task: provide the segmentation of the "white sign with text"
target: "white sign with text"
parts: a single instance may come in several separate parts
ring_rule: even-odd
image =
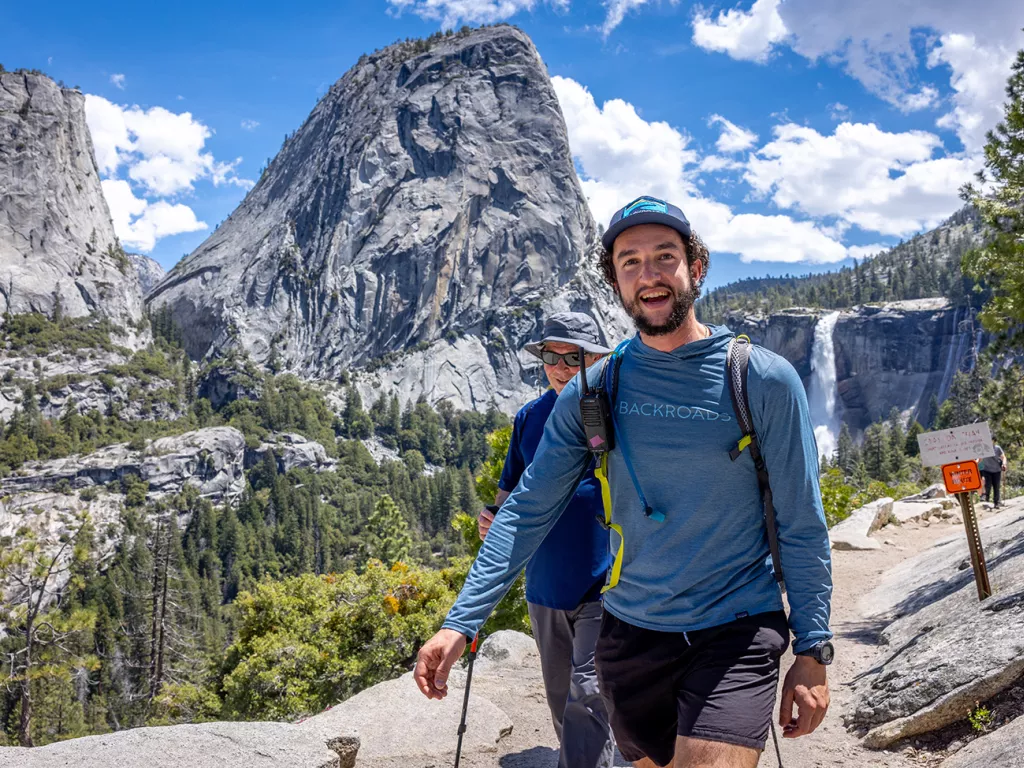
[[[917,436],[923,466],[941,466],[952,463],[985,458],[994,455],[994,447],[988,422],[980,422],[974,424],[927,433],[922,433]]]

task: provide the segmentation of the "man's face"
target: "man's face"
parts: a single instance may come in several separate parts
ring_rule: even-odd
[[[550,384],[557,394],[561,394],[562,390],[579,371],[579,366],[568,366],[564,360],[559,360],[555,366],[544,363],[544,370]],[[545,351],[553,352],[557,354],[578,353],[580,347],[564,342],[545,342],[543,347]],[[585,362],[587,366],[593,365],[601,356],[597,354],[586,353]]]
[[[680,327],[690,312],[698,294],[697,284],[700,280],[702,266],[698,260],[688,267],[684,243],[680,234],[670,227],[659,224],[644,224],[631,227],[622,232],[613,243],[612,261],[615,269],[616,287],[622,304],[642,333],[654,336],[671,333]]]

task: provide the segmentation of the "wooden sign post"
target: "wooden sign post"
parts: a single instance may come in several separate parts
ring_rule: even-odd
[[[946,490],[957,498],[961,508],[979,599],[984,600],[992,595],[973,499],[972,492],[981,488],[981,479],[976,459],[994,455],[994,449],[988,424],[983,422],[963,427],[918,435],[922,464],[926,466],[941,466]]]

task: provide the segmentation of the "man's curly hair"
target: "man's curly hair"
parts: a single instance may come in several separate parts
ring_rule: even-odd
[[[699,297],[700,289],[706,277],[710,267],[710,256],[708,248],[697,232],[691,230],[691,236],[683,239],[687,257],[688,266],[692,266],[695,260],[702,263],[702,276],[695,286]],[[605,249],[598,243],[597,250],[598,262],[603,277],[610,285],[615,286],[615,272],[611,251]]]

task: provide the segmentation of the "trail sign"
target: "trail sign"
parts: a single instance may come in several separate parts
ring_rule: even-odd
[[[976,461],[969,461],[965,462],[943,465],[942,470],[946,491],[951,494],[955,494],[977,490],[981,488],[981,478]]]
[[[994,448],[988,423],[981,422],[960,427],[927,433],[922,433],[917,436],[923,466],[939,466],[983,458],[994,455]]]

